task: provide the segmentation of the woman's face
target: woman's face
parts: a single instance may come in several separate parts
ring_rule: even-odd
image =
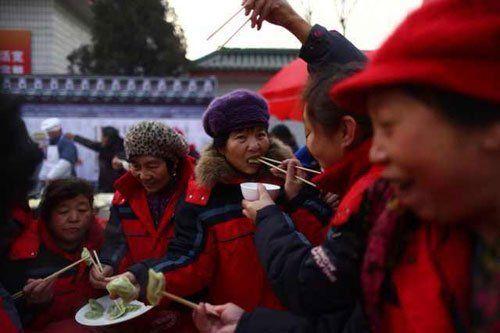
[[[170,182],[171,178],[167,164],[164,160],[156,157],[141,155],[131,159],[130,168],[132,175],[138,179],[148,193],[154,193],[161,190]]]
[[[261,166],[259,164],[249,163],[249,160],[255,158],[265,155],[269,149],[270,145],[270,142],[267,131],[261,127],[253,127],[255,128],[246,129],[239,131],[235,131],[230,134],[228,139],[224,148],[221,149],[221,153],[225,156],[226,160],[236,169],[241,172],[250,175],[252,175],[258,172]]]
[[[374,140],[370,155],[371,161],[386,166],[382,175],[392,183],[402,204],[410,208],[423,219],[440,222],[459,222],[480,216],[495,207],[499,185],[498,168],[500,164],[498,147],[496,152],[486,152],[482,147],[487,134],[487,129],[479,130],[465,129],[452,124],[435,109],[399,90],[389,90],[372,95],[369,99],[369,109],[374,128]]]
[[[303,113],[303,117],[307,147],[312,156],[318,161],[322,169],[325,169],[337,162],[343,157],[342,136],[341,130],[339,130],[329,133],[323,127],[316,123],[310,118],[306,107]]]
[[[77,197],[60,202],[51,212],[50,224],[50,228],[55,238],[67,248],[75,248],[82,244],[84,240],[92,219],[92,207],[88,198],[83,195],[78,195]]]

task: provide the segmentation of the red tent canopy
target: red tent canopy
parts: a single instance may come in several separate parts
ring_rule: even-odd
[[[266,83],[262,87],[259,91],[266,99],[269,104],[271,114],[281,120],[293,120],[302,121],[303,106],[301,100],[301,96],[308,79],[307,64],[301,59],[296,59],[285,66],[279,71]],[[362,51],[370,58],[373,52],[371,51]]]
[[[271,114],[281,120],[288,119],[302,121],[302,114],[301,95],[308,78],[307,65],[302,59],[296,59],[284,67],[278,72],[266,83],[262,87],[259,91],[266,99],[269,104]]]

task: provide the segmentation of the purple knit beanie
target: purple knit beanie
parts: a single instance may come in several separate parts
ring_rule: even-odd
[[[210,104],[204,114],[203,119],[203,125],[206,133],[216,140],[222,138],[226,137],[233,131],[248,128],[259,125],[264,126],[267,130],[269,123],[269,114],[267,102],[262,96],[254,92],[247,90],[239,89],[214,99]]]

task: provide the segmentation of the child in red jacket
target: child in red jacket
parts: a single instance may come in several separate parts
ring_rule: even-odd
[[[25,226],[21,234],[10,247],[8,255],[2,262],[2,283],[11,294],[21,290],[25,293],[16,302],[16,306],[22,318],[23,324],[27,329],[39,330],[53,323],[69,319],[76,326],[73,318],[77,310],[91,298],[96,296],[96,292],[91,286],[88,280],[89,269],[84,262],[54,279],[44,281],[43,278],[80,259],[83,246],[91,250],[98,250],[102,241],[102,229],[95,219],[92,212],[93,196],[93,189],[87,182],[79,179],[54,180],[46,189],[40,205],[40,221],[33,220]]]

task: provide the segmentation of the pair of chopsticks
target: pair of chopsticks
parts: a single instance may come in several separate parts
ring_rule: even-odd
[[[44,278],[43,281],[47,281],[55,278],[77,265],[86,260],[88,258],[82,258],[67,266]],[[15,300],[24,296],[24,291],[22,290],[13,294],[11,297]],[[90,257],[91,261],[95,264],[92,258],[93,257]]]
[[[168,292],[164,291],[163,290],[161,294],[169,299],[184,305],[194,310],[196,310],[198,306],[197,304],[187,300],[183,298]],[[217,312],[208,310],[209,314],[210,314],[219,318],[220,316]]]
[[[102,275],[104,272],[103,267],[95,250],[93,250],[93,253],[95,257],[96,261],[93,260],[92,256],[90,256],[90,259],[94,265],[98,268],[99,271]],[[117,300],[113,300],[113,301],[118,309],[120,309],[122,305]],[[97,261],[97,265],[96,263]]]
[[[225,26],[239,14],[246,8],[242,7],[240,9],[227,20],[218,28],[212,33],[207,37],[207,41],[209,40],[216,34]],[[218,47],[218,50],[222,49],[245,25],[251,20],[251,16],[222,44]]]
[[[278,164],[282,163],[280,161],[265,157],[260,157],[255,159],[254,160],[266,165],[279,171],[285,174],[287,173],[287,171],[281,168],[276,165],[271,163],[272,162]],[[310,181],[299,176],[295,176],[295,178],[303,182],[304,183],[313,187],[317,187],[315,186],[317,185]],[[310,172],[316,174],[320,174],[321,172],[315,170],[302,167],[298,166],[296,166],[296,168],[305,171]]]
[[[308,172],[316,174],[321,174],[321,172],[316,170],[311,169],[299,166],[294,166],[298,169]],[[278,164],[282,162],[281,161],[270,158],[263,156],[262,156],[259,158],[267,161],[272,162],[273,162]]]

